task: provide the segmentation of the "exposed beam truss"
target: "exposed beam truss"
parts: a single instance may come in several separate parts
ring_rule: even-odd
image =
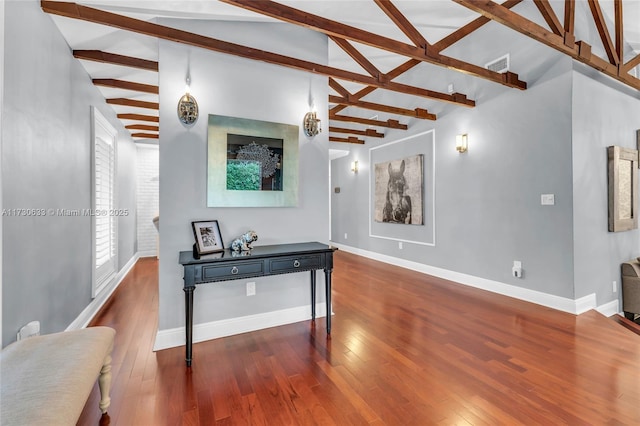
[[[159,139],[159,135],[157,134],[138,133],[132,133],[131,136],[135,138],[140,138],[155,139]]]
[[[329,35],[358,42],[367,45],[435,65],[458,71],[518,89],[526,89],[526,83],[518,79],[517,74],[509,72],[503,73],[497,73],[482,67],[453,58],[442,55],[424,48],[414,46],[372,33],[312,14],[281,4],[271,1],[239,0],[219,0],[230,4],[283,21],[299,25]]]
[[[139,114],[128,113],[125,113],[121,114],[117,114],[117,118],[122,119],[132,120],[139,121],[155,122],[158,123],[159,121],[159,117],[157,116],[151,116]]]
[[[99,86],[122,89],[140,92],[155,94],[159,94],[159,87],[154,85],[150,85],[139,83],[133,82],[114,79],[93,79],[93,84]]]
[[[454,44],[491,21],[491,20],[482,16],[450,34],[430,47],[432,50],[438,52],[447,48]],[[416,59],[410,59],[392,70],[383,77],[387,80],[390,81],[408,71],[423,62]],[[338,89],[333,83],[338,83],[329,79],[330,86],[339,93],[353,100],[358,100],[378,89],[373,86],[367,86],[356,93],[349,96],[347,92],[340,85]],[[508,0],[501,5],[509,9],[524,1],[522,0]],[[346,105],[337,105],[329,110],[330,115],[334,115],[346,108]],[[334,40],[343,40],[336,37],[330,37]],[[426,46],[429,43],[425,40],[423,40]],[[380,3],[390,3],[388,1]],[[453,94],[454,97],[459,94]],[[340,91],[341,88],[344,92]]]
[[[109,104],[135,107],[155,110],[159,110],[159,103],[142,101],[122,98],[113,98],[105,100]]]
[[[328,119],[343,122],[348,122],[364,124],[372,126],[382,127],[394,129],[407,130],[408,126],[399,122],[398,120],[389,119],[386,121],[356,117],[351,116],[347,116],[335,114],[330,114]]]
[[[42,0],[41,7],[47,13],[105,25],[136,33],[223,53],[274,64],[375,87],[387,90],[436,100],[469,107],[475,106],[475,102],[467,99],[464,95],[456,97],[413,86],[388,81],[316,63],[240,45],[157,24],[120,15],[73,3]]]
[[[373,129],[360,130],[356,129],[343,128],[331,126],[329,128],[329,132],[348,134],[350,134],[368,137],[384,138],[384,134],[380,133]]]
[[[640,79],[629,74],[630,70],[640,64],[640,54],[624,64],[618,54],[622,41],[622,9],[621,5],[616,6],[616,15],[618,15],[616,27],[616,39],[620,43],[616,45],[612,42],[601,11],[598,0],[588,0],[595,23],[607,54],[607,60],[591,54],[591,46],[583,41],[573,42],[575,38],[575,0],[565,0],[564,33],[560,35],[546,29],[532,21],[490,0],[451,0],[480,14],[565,54],[635,89],[640,91]]]
[[[133,125],[129,125],[125,126],[126,129],[131,130],[136,130],[155,131],[159,131],[159,126],[148,125],[140,124],[131,124]]]
[[[104,63],[117,65],[136,68],[149,71],[158,72],[158,62],[132,57],[110,53],[97,50],[73,50],[73,56],[78,59],[87,60]]]
[[[348,138],[334,137],[330,136],[329,139],[330,142],[339,142],[343,143],[360,144],[365,144],[365,141],[356,137],[346,137]]]

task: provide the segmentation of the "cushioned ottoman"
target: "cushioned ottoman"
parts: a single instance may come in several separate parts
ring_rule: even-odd
[[[14,425],[75,425],[98,378],[101,393],[100,410],[105,413],[110,403],[111,360],[115,331],[107,327],[92,327],[83,329],[33,337],[10,344],[0,352],[0,422],[3,426]]]
[[[622,287],[623,310],[627,319],[634,320],[635,314],[640,314],[640,262],[637,258],[621,264]]]

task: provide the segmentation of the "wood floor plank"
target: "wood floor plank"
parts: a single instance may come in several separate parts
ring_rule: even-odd
[[[289,425],[529,425],[533,424],[640,425],[640,336],[632,331],[633,325],[622,326],[592,310],[577,316],[469,287],[339,251],[334,260],[332,337],[327,340],[324,320],[302,322],[195,344],[193,368],[184,367],[184,347],[152,352],[157,330],[158,300],[158,262],[154,259],[140,259],[91,324],[113,326],[117,331],[113,359],[112,403],[107,416],[101,417],[97,407],[99,396],[96,385],[80,418],[79,425]],[[178,289],[175,300],[182,300]],[[302,284],[308,277],[300,274]]]

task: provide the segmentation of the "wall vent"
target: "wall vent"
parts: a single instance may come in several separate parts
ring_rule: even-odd
[[[510,61],[510,54],[505,54],[507,55],[502,56],[486,64],[485,68],[498,73],[503,73],[509,71]]]

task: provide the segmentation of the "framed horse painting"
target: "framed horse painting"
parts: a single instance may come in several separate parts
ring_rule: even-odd
[[[377,146],[369,148],[369,162],[371,169],[369,176],[369,237],[423,245],[435,246],[435,130],[429,130]]]
[[[413,225],[424,225],[423,213],[424,171],[424,162],[422,153],[409,157],[375,164],[375,211],[374,218],[376,222],[383,222]]]

